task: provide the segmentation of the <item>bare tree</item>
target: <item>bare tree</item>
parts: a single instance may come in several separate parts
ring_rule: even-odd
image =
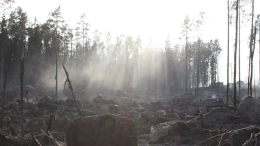
[[[238,14],[239,0],[237,0],[236,7],[236,23],[235,38],[235,43],[234,58],[234,101],[233,99],[234,103],[234,107],[236,108],[236,64],[237,50],[237,43],[238,29]]]
[[[239,8],[239,13],[238,11],[239,15],[239,29],[238,27],[239,31],[239,100],[241,97],[241,83],[240,80],[241,82],[240,76],[241,78],[240,70],[241,72],[240,63],[240,32],[241,26],[240,25],[241,19],[240,18],[241,12],[241,8],[240,7],[242,6],[239,6],[238,10]]]
[[[250,43],[250,51],[249,56],[250,54],[249,61],[249,95],[252,95],[252,83],[253,67],[253,58],[254,52],[253,48],[254,50],[253,45],[254,37],[252,36],[254,36],[253,32],[254,28],[253,26],[254,10],[254,0],[252,0],[252,12],[251,16],[252,14],[251,23],[251,28]]]
[[[62,28],[60,27],[60,23],[63,23],[64,22],[62,17],[61,14],[61,10],[59,5],[54,11],[54,12],[51,13],[51,16],[54,18],[52,19],[47,20],[53,23],[52,27],[56,28],[55,29],[56,37],[56,77],[55,75],[56,83],[56,101],[57,99],[57,94],[58,74],[58,56],[59,42],[58,44],[59,36],[58,29]]]
[[[189,28],[193,25],[192,24],[190,20],[189,16],[186,16],[184,20],[184,23],[182,25],[182,33],[185,38],[186,42],[185,50],[186,54],[185,69],[186,67],[185,73],[186,77],[185,78],[185,91],[187,94],[187,85],[188,87],[187,83],[188,81],[187,77],[188,79],[188,73],[187,75],[188,70],[187,61],[188,57],[187,59],[188,55],[187,57],[188,53],[187,55],[188,51],[188,37],[189,39],[188,34],[190,30],[191,32],[191,28]]]
[[[110,45],[111,41],[111,35],[109,31],[106,35],[106,39],[107,47],[108,57],[109,71],[109,83],[108,81],[109,88],[110,90],[110,81],[111,67],[110,68],[111,59],[110,61],[111,56],[110,53],[111,55],[110,48],[111,43]]]
[[[228,40],[227,45],[228,43],[227,50],[227,95],[226,102],[228,106],[228,101],[229,87],[229,20],[230,22],[229,13],[229,6],[230,8],[229,4],[229,0],[227,1],[228,5]]]
[[[78,40],[80,36],[79,27],[76,27],[75,29],[76,31],[75,32],[76,42],[75,46],[76,44],[76,56],[75,54],[76,60],[76,71],[78,67],[78,55],[79,57],[78,52]]]
[[[87,35],[87,31],[90,29],[87,28],[89,24],[87,23],[86,22],[86,16],[84,12],[83,14],[80,18],[80,22],[78,24],[80,25],[82,32],[83,46],[83,53],[82,51],[83,55],[83,59],[84,57],[85,52],[84,49],[85,51],[84,44],[85,43],[84,40]]]
[[[197,78],[196,76],[197,80],[197,83],[196,88],[197,86],[197,90],[196,94],[198,99],[198,95],[199,81],[199,68],[200,62],[199,64],[200,60],[199,62],[200,58],[200,39],[201,35],[200,33],[202,32],[201,27],[203,25],[204,21],[204,12],[200,12],[199,15],[200,15],[200,19],[196,21],[196,27],[198,35],[197,38],[198,36],[198,42],[197,55],[198,53],[197,60],[198,58],[197,63]]]

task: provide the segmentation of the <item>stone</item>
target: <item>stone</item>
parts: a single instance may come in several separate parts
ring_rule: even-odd
[[[155,112],[156,116],[162,116],[167,114],[165,110],[159,110]]]
[[[47,103],[51,104],[52,102],[52,97],[48,96],[50,95],[45,95],[44,97],[39,100],[39,102],[43,103]]]
[[[119,113],[120,111],[120,109],[118,105],[114,105],[112,104],[110,105],[109,106],[109,111],[112,113]]]
[[[141,117],[141,114],[135,111],[131,111],[126,113],[127,117],[131,118],[136,121]]]
[[[238,106],[238,109],[236,113],[236,116],[239,116],[243,118],[243,119],[247,119],[245,120],[250,123],[254,122],[258,122],[260,119],[260,100],[255,98],[250,98],[246,97]]]
[[[94,98],[93,103],[104,103],[105,101],[102,96],[96,96],[98,97]]]
[[[190,128],[186,123],[178,121],[174,121],[172,122],[168,122],[157,125],[151,127],[150,132],[150,134],[149,139],[150,143],[157,143],[165,141],[163,140],[168,136],[175,136],[182,135],[184,131],[190,130]]]
[[[66,133],[66,142],[67,146],[137,146],[137,138],[135,129],[135,125],[133,120],[128,118],[124,118],[114,115],[109,114],[106,114],[102,115],[84,117],[81,117],[73,121],[70,125]]]
[[[149,120],[148,118],[149,114],[144,112],[142,112],[140,118],[138,119],[138,123],[143,124],[148,124]]]

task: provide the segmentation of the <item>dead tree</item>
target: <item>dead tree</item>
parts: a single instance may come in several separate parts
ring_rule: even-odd
[[[252,85],[253,71],[253,60],[255,48],[255,44],[256,34],[256,26],[255,24],[253,36],[251,36],[252,38],[252,49],[250,54],[251,64],[251,68],[250,83],[250,95],[252,95],[253,90],[252,89]]]
[[[199,83],[199,66],[200,62],[199,64],[200,60],[199,62],[200,56],[199,58],[200,51],[199,46],[200,48],[200,39],[198,39],[198,54],[197,67],[197,89],[196,96],[197,94],[197,99],[198,101],[198,97]]]
[[[253,26],[254,10],[254,0],[252,0],[252,13],[251,24],[251,28],[250,43],[250,51],[249,56],[250,54],[249,59],[249,68],[248,83],[248,91],[249,93],[247,94],[252,95],[252,75],[251,77],[253,70],[252,66],[253,64],[252,60],[253,61],[252,57],[253,59],[253,28],[254,30]]]
[[[229,94],[229,0],[228,1],[228,39],[227,54],[227,97]],[[226,100],[227,106],[228,104],[228,97]]]
[[[7,71],[7,67],[6,65],[5,72],[4,86],[3,93],[2,107],[1,118],[1,128],[3,128],[3,121],[4,115],[4,111],[5,107],[4,109],[5,105],[5,99],[6,89],[6,85]]]
[[[78,112],[81,117],[81,113],[76,99],[74,93],[73,88],[71,84],[71,82],[69,78],[69,74],[66,69],[63,63],[62,63],[64,70],[66,74],[67,80],[66,78],[65,84],[65,86],[67,82],[68,84],[68,85],[72,93],[73,99],[78,111]]]
[[[241,72],[240,63],[240,59],[241,61],[240,56],[240,28],[241,30],[240,21],[241,23],[240,14],[241,16],[240,12],[241,14],[240,9],[240,5],[239,8],[239,29],[238,27],[239,31],[239,100],[241,97],[241,84],[240,79],[241,81],[240,76],[241,78],[240,70]]]
[[[22,138],[24,134],[24,129],[23,125],[25,124],[23,124],[24,120],[23,107],[23,84],[24,70],[24,56],[22,55],[20,63],[20,81],[21,95],[21,120],[22,134]]]
[[[238,14],[239,0],[237,0],[236,7],[236,23],[235,38],[235,43],[234,58],[234,106],[236,109],[236,62],[237,58],[236,60],[237,54],[237,43],[238,29]]]

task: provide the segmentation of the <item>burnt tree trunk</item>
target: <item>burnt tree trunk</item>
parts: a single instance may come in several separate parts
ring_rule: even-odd
[[[239,0],[237,0],[236,7],[236,24],[235,39],[235,43],[234,58],[234,106],[236,109],[236,62],[237,58],[236,60],[237,54],[237,43],[238,29],[238,14]]]
[[[229,0],[228,1],[228,39],[227,54],[227,97],[229,93]],[[227,106],[228,104],[228,97],[226,100]]]
[[[21,95],[21,120],[22,134],[22,138],[24,134],[24,123],[23,125],[24,121],[23,106],[23,84],[24,70],[24,56],[22,55],[20,63],[20,81]]]
[[[239,99],[241,99],[241,86],[240,79],[241,81],[240,76],[241,78],[240,70],[241,72],[240,63],[240,28],[241,30],[240,21],[241,23],[240,16],[240,5],[239,7],[239,29],[238,27],[239,31]]]
[[[252,18],[251,23],[251,32],[250,47],[250,55],[249,59],[251,63],[250,69],[249,72],[250,70],[249,77],[249,95],[252,95],[252,83],[253,67],[253,39],[254,41],[253,37],[254,33],[253,35],[253,28],[254,30],[253,26],[254,10],[254,0],[252,0],[252,16],[251,20]]]
[[[5,107],[4,109],[5,105],[5,99],[6,89],[6,85],[7,71],[7,67],[6,65],[5,72],[5,77],[4,82],[3,95],[2,106],[1,119],[1,125],[0,125],[2,129],[3,127],[3,123],[4,115],[4,111]]]
[[[200,44],[200,39],[198,39],[198,54],[197,67],[197,93],[196,91],[197,98],[198,100],[198,96],[199,82],[199,61],[200,63],[199,59],[200,55],[199,57],[200,52],[200,48],[199,50]]]

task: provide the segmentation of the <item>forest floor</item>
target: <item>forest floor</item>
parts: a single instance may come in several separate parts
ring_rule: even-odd
[[[196,145],[200,146],[205,145],[260,145],[259,135],[260,131],[260,101],[255,98],[245,98],[246,100],[237,101],[238,108],[235,108],[231,105],[227,106],[224,102],[222,96],[222,91],[215,89],[207,89],[207,96],[197,98],[193,93],[178,94],[174,95],[152,92],[147,93],[139,91],[134,91],[131,87],[114,92],[104,91],[102,93],[97,91],[87,91],[79,89],[75,90],[78,105],[82,116],[90,116],[108,114],[112,114],[133,119],[134,123],[138,146],[191,146]],[[66,134],[68,128],[79,116],[78,110],[71,95],[70,90],[65,90],[63,94],[58,96],[64,99],[56,101],[52,98],[56,97],[51,92],[38,90],[28,84],[25,88],[24,100],[23,104],[24,108],[24,139],[21,138],[22,131],[21,124],[21,104],[19,87],[11,89],[7,89],[4,111],[3,127],[0,131],[0,144],[5,145],[50,145],[46,141],[47,128],[51,131],[52,145],[66,145]],[[28,95],[25,91],[28,90]]]

